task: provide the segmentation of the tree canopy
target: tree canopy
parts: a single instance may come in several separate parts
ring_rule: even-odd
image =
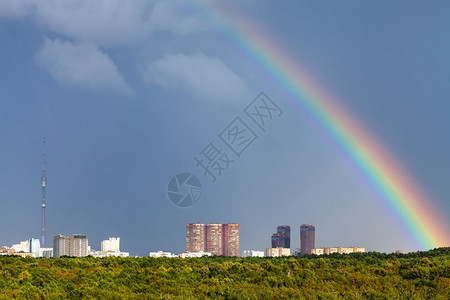
[[[241,299],[280,299],[303,298],[336,299],[345,298],[368,299],[389,299],[393,298],[424,299],[450,299],[450,248],[440,248],[428,251],[403,254],[366,253],[344,254],[336,254],[325,256],[297,256],[270,258],[207,257],[199,258],[123,258],[119,257],[97,258],[90,257],[76,258],[24,258],[12,256],[0,256],[0,292],[3,297],[10,298],[77,299],[81,298],[90,299],[96,298],[105,299],[166,299],[181,298],[185,299],[212,298]]]

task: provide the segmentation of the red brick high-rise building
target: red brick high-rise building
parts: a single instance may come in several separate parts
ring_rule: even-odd
[[[239,256],[240,249],[239,234],[240,236],[239,224],[234,223],[228,224],[223,224],[215,223],[211,224],[191,223],[186,225],[186,252],[208,252],[213,255],[224,256]]]
[[[216,223],[212,224],[206,224],[205,227],[205,252],[209,252],[213,255],[222,256],[223,254],[223,249],[222,245],[223,241],[222,229],[223,225],[221,224]]]
[[[224,224],[223,227],[223,255],[226,256],[239,256],[240,248],[240,231],[239,224],[233,223],[229,223],[231,224]]]
[[[205,247],[205,225],[201,223],[188,223],[190,224],[186,224],[186,251],[189,252],[199,252],[204,251]]]
[[[312,254],[312,249],[316,248],[315,247],[315,227],[312,225],[308,224],[304,224],[300,226],[300,230],[301,250],[301,255]]]

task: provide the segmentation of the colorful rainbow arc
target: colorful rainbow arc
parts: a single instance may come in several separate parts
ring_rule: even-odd
[[[265,35],[258,31],[255,27],[234,18],[222,8],[216,7],[219,1],[195,1],[195,5],[214,25],[225,30],[226,34],[279,84],[284,87],[305,111],[317,121],[334,141],[340,146],[380,194],[385,202],[404,225],[407,231],[422,250],[450,245],[450,236],[447,223],[431,204],[432,202],[417,186],[401,167],[375,139],[345,110],[329,95],[325,92],[323,88],[319,87],[307,73],[297,66],[295,60],[291,59]]]

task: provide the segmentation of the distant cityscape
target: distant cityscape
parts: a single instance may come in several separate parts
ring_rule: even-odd
[[[111,237],[107,240],[102,241],[101,246],[101,250],[93,250],[89,245],[87,236],[84,234],[76,234],[69,236],[65,236],[61,234],[56,234],[53,239],[53,248],[40,247],[40,240],[35,238],[30,239],[13,245],[10,247],[4,246],[0,248],[0,255],[16,255],[24,257],[42,257],[49,258],[54,257],[56,258],[65,256],[74,257],[84,257],[86,256],[101,257],[115,256],[128,257],[130,253],[120,251],[120,237]]]
[[[338,253],[340,254],[344,254],[360,252],[365,252],[365,248],[361,247],[329,247],[315,248],[315,226],[308,224],[304,224],[300,226],[300,248],[295,248],[293,252],[291,250],[291,227],[287,225],[281,225],[277,227],[277,232],[271,235],[271,248],[266,248],[265,251],[259,250],[244,250],[242,256],[245,257],[275,257],[295,255],[309,255],[313,254],[318,255]]]
[[[72,257],[84,257],[88,256],[99,257],[117,256],[128,257],[130,253],[120,251],[120,237],[111,237],[107,240],[102,241],[100,250],[91,249],[86,234],[75,234],[68,236],[58,234],[53,237],[53,248],[41,247],[45,246],[46,234],[46,189],[47,185],[45,139],[43,138],[43,155],[41,185],[42,192],[41,205],[41,239],[33,238],[8,246],[0,247],[0,255],[16,255],[26,257],[35,257],[56,258],[65,256]],[[187,223],[186,228],[186,252],[177,254],[161,250],[149,252],[149,257],[182,257],[221,256],[240,257],[240,226],[236,223],[221,224],[217,223],[206,224],[200,223]],[[331,247],[315,248],[315,226],[303,223],[300,227],[300,248],[296,248],[291,252],[291,227],[287,225],[278,225],[276,233],[271,235],[271,247],[264,250],[246,250],[242,251],[242,257],[275,257],[295,255],[307,255],[311,254],[320,255],[338,253],[343,254],[359,252],[366,252],[364,247]]]
[[[335,253],[344,254],[365,252],[365,247],[329,247],[315,248],[315,226],[308,224],[300,225],[300,247],[291,252],[291,227],[286,225],[277,226],[277,232],[271,235],[271,247],[264,250],[243,250],[241,256],[240,247],[240,226],[236,223],[221,224],[217,223],[206,224],[200,223],[188,223],[185,228],[186,232],[186,252],[175,254],[171,252],[160,250],[149,252],[149,257],[179,257],[183,258],[209,256],[252,257],[277,257],[295,255],[326,255]],[[24,257],[35,257],[56,258],[65,256],[72,257],[107,257],[111,256],[128,257],[130,253],[120,251],[120,237],[111,237],[101,242],[100,250],[91,249],[86,234],[75,234],[68,236],[58,234],[53,237],[53,248],[41,247],[40,239],[32,238],[9,247],[5,246],[0,248],[0,255],[16,255]]]

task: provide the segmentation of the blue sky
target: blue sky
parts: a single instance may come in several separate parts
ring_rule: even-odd
[[[69,1],[5,0],[0,3],[0,129],[2,145],[0,152],[1,245],[10,245],[40,234],[40,185],[42,137],[46,136],[48,161],[47,242],[56,234],[86,233],[93,249],[99,249],[101,240],[120,235],[122,249],[137,255],[145,255],[152,250],[184,251],[185,222],[236,222],[241,224],[241,249],[263,249],[270,246],[270,236],[280,224],[292,225],[292,248],[299,247],[299,226],[305,222],[316,225],[316,246],[362,246],[375,251],[414,250],[418,247],[392,213],[385,207],[376,191],[362,179],[355,167],[318,127],[288,99],[282,89],[231,40],[192,4],[180,1]],[[446,1],[329,1],[249,1],[229,1],[229,9],[253,22],[302,66],[331,94],[350,110],[391,153],[432,200],[445,218],[450,219],[449,149],[450,71],[450,3]],[[259,137],[214,184],[204,175],[193,159],[237,116],[243,117],[243,109],[262,91],[266,92],[284,111],[283,117],[273,121],[265,133],[255,130]],[[181,172],[191,172],[201,180],[204,190],[198,204],[186,209],[177,208],[167,200],[166,187],[172,176]]]

